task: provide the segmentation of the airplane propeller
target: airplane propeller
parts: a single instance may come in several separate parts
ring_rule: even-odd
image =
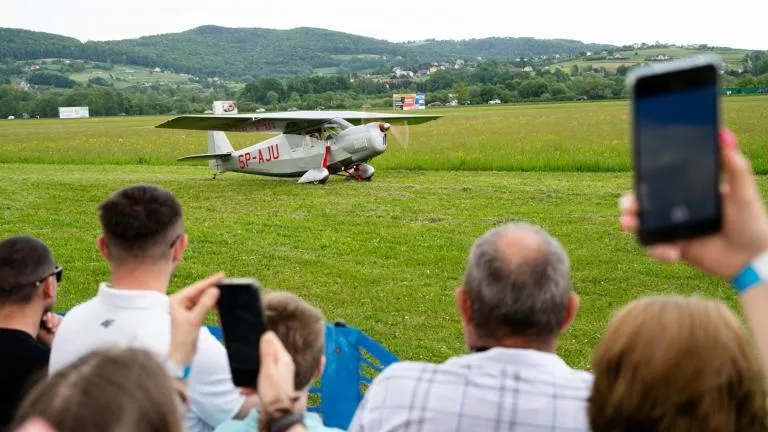
[[[409,135],[408,123],[405,119],[402,124],[395,124],[387,122],[380,122],[380,130],[386,134],[394,137],[396,142],[398,142],[406,150],[408,149]],[[376,121],[374,116],[370,120],[366,119],[361,120],[361,124],[365,124],[371,121]]]
[[[396,141],[402,145],[405,150],[409,149],[408,148],[409,136],[409,130],[407,121],[403,121],[403,125],[392,125],[389,129],[389,133],[394,137]]]

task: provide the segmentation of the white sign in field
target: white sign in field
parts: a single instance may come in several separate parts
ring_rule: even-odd
[[[89,118],[89,107],[59,107],[59,116],[61,119],[74,118]]]
[[[238,113],[236,101],[215,101],[213,104],[213,114],[236,114]]]

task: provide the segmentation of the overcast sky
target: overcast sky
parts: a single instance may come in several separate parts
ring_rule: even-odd
[[[639,42],[697,43],[753,49],[768,49],[768,33],[762,30],[762,22],[768,14],[768,0],[748,0],[710,3],[713,7],[705,6],[703,0],[647,0],[627,2],[612,0],[464,0],[401,0],[378,1],[352,0],[282,0],[275,2],[260,0],[129,0],[115,1],[93,0],[2,0],[0,27],[22,28],[70,36],[82,40],[111,40],[182,31],[206,24],[234,27],[258,27],[284,29],[306,26],[325,28],[394,41],[428,39],[458,39],[503,36],[574,39],[589,42],[624,44]]]

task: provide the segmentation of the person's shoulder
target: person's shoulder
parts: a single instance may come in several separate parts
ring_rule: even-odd
[[[594,381],[594,375],[589,371],[571,368],[567,375],[567,378],[575,382],[583,383],[585,385],[591,386]]]
[[[50,347],[37,341],[33,337],[26,333],[18,330],[0,328],[0,346],[3,346],[3,352],[8,355],[4,356],[0,362],[4,364],[3,359],[7,362],[25,363],[32,367],[47,365],[50,354]]]
[[[591,385],[594,379],[594,376],[591,371],[575,368],[571,366],[562,358],[558,356],[558,357],[562,362],[562,367],[558,368],[559,374],[564,379],[568,379],[574,381],[582,381]]]
[[[308,432],[346,432],[342,429],[332,427],[324,426],[322,418],[318,413],[310,412],[305,413],[305,422],[306,428]]]
[[[90,311],[96,306],[97,302],[97,297],[91,297],[85,301],[74,306],[67,311],[60,313],[64,319],[73,320],[73,318],[83,316],[81,315],[86,314]]]
[[[245,420],[228,420],[217,426],[214,432],[258,432],[256,425],[258,423],[252,423]]]
[[[343,429],[335,428],[332,427],[322,426],[318,428],[308,428],[308,432],[347,432]]]
[[[214,432],[258,432],[257,428],[259,416],[258,411],[253,409],[246,418],[239,420],[234,419],[225,421],[216,427]]]
[[[444,369],[451,369],[452,367],[448,366],[444,363],[434,363],[419,361],[412,361],[398,361],[387,366],[374,379],[372,386],[380,385],[385,382],[400,381],[404,381],[409,382],[423,377],[427,375],[431,375],[439,372]]]
[[[415,361],[407,360],[405,361],[399,361],[391,364],[382,371],[381,375],[392,375],[407,374],[417,372],[427,371],[443,367],[443,364],[420,361]]]

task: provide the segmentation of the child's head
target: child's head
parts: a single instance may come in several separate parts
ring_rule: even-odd
[[[322,374],[325,363],[325,322],[323,314],[316,308],[293,294],[286,292],[272,292],[264,295],[263,304],[267,327],[276,334],[292,357],[295,365],[295,386],[297,391],[304,391],[308,389],[315,378],[319,378]]]

